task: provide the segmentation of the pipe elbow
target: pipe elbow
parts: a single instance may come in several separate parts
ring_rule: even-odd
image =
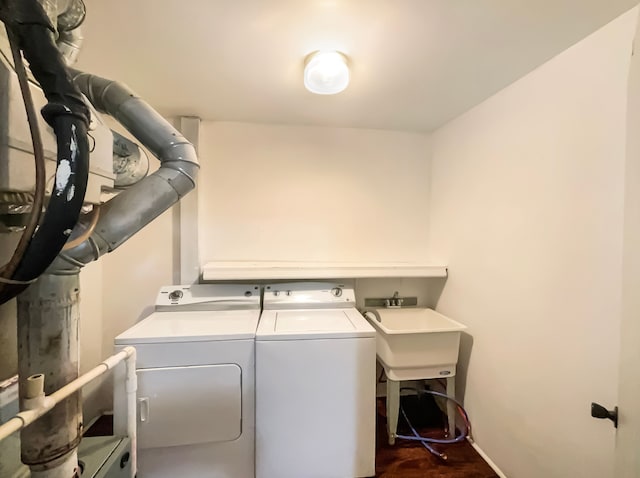
[[[91,236],[81,244],[70,249],[62,258],[73,265],[81,266],[116,248],[195,188],[199,166],[195,147],[152,107],[121,83],[78,71],[72,70],[73,82],[89,100],[97,110],[112,116],[119,122],[160,161],[160,168],[155,172],[113,198],[101,207],[101,215]]]
[[[197,176],[200,168],[194,146],[188,142],[180,142],[182,143],[172,144],[161,159],[161,167],[159,172],[165,169],[172,172],[167,178],[168,181],[180,197],[182,197],[195,188]]]

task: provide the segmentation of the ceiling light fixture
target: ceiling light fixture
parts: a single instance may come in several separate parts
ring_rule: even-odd
[[[304,77],[304,84],[307,89],[313,93],[328,95],[339,93],[345,89],[349,85],[350,75],[346,56],[340,52],[334,51],[319,51],[309,55],[305,60]]]

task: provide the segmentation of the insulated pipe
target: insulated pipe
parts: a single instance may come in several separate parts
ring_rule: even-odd
[[[20,404],[21,410],[27,410],[33,406],[34,398],[30,389],[31,376],[38,373],[44,376],[44,393],[49,395],[77,378],[79,374],[79,269],[71,274],[44,273],[38,281],[18,296],[18,360]],[[74,393],[58,403],[47,415],[21,432],[21,457],[23,462],[30,467],[32,473],[48,473],[51,478],[69,470],[82,435],[81,393]],[[53,404],[46,404],[50,409]],[[50,401],[48,397],[42,400]]]
[[[58,461],[55,468],[39,469],[31,469],[30,478],[76,478],[80,476],[77,448],[75,448],[62,459]]]
[[[158,216],[194,188],[199,166],[195,149],[191,143],[152,108],[123,84],[85,73],[72,70],[75,85],[83,92],[98,111],[111,115],[116,119],[161,162],[160,168],[127,190],[123,191],[102,206],[99,220],[93,233],[84,242],[60,255],[69,264],[80,267],[115,249]],[[77,227],[83,231],[89,227],[85,220],[81,220]],[[57,267],[66,267],[58,262]]]

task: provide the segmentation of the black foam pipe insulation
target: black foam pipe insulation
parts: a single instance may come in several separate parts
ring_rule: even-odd
[[[56,46],[53,34],[54,29],[41,5],[35,0],[5,0],[0,3],[0,18],[18,41],[18,45],[29,64],[31,71],[43,90],[48,102],[41,112],[46,122],[52,127],[57,139],[57,167],[51,196],[41,221],[11,279],[26,284],[6,284],[0,296],[0,304],[14,297],[27,287],[27,283],[39,277],[53,261],[62,249],[77,222],[84,199],[88,179],[89,165],[89,146],[87,135],[90,114],[81,94],[72,81],[62,56]]]

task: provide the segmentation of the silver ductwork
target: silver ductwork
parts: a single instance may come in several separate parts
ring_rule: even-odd
[[[115,131],[112,131],[113,137],[113,173],[115,174],[114,185],[115,189],[127,189],[147,176],[149,169],[149,158],[143,149],[136,143]]]
[[[58,49],[63,56],[67,65],[70,66],[76,63],[84,38],[82,35],[80,26],[70,31],[60,31],[56,43]]]
[[[166,120],[127,87],[121,83],[85,73],[72,70],[74,82],[98,111],[108,114],[117,120],[161,162],[159,169],[130,188],[121,192],[101,207],[99,220],[92,233],[80,244],[62,253],[56,263],[61,266],[60,259],[66,262],[63,268],[79,267],[98,259],[101,255],[112,251],[173,205],[182,197],[194,188],[199,167],[195,147]],[[83,217],[75,228],[70,241],[89,232],[91,217]]]
[[[67,72],[57,54],[56,47],[60,50],[67,65],[73,64],[80,48],[82,37],[79,28],[86,14],[83,0],[37,0],[46,12],[48,18],[35,6],[40,19],[35,28],[28,21],[29,35],[25,34],[33,61],[29,58],[30,65],[44,70],[48,60],[54,58],[60,74],[54,78],[73,79],[76,86],[96,109],[115,118],[142,144],[161,161],[160,169],[135,183],[143,174],[142,167],[126,171],[126,186],[132,185],[89,214],[83,215],[77,224],[64,229],[66,245],[52,264],[49,259],[43,268],[51,264],[34,285],[18,296],[18,361],[22,407],[26,407],[26,383],[32,374],[45,374],[45,393],[65,384],[77,377],[79,365],[79,273],[82,266],[115,249],[193,189],[199,167],[194,147],[160,115],[123,84],[76,71]],[[29,464],[33,477],[66,478],[78,472],[76,449],[82,435],[81,396],[76,393],[54,408],[44,419],[23,430],[21,447],[23,461]],[[72,85],[65,83],[61,92],[85,108],[85,100]],[[126,144],[122,156],[130,167],[136,160],[135,145]],[[19,113],[12,110],[8,116],[8,124],[16,123]],[[51,257],[59,253],[47,244],[37,251],[53,251]],[[49,109],[45,112],[52,116],[68,112]],[[52,44],[50,30],[54,30],[56,45]],[[57,93],[58,82],[48,86]],[[12,188],[11,192],[23,192],[20,188]],[[11,69],[7,67],[8,77],[12,78]],[[109,183],[113,186],[113,177],[109,174]],[[95,143],[105,144],[104,137]],[[100,197],[88,202],[99,203]],[[53,209],[50,200],[47,213]],[[98,129],[92,132],[97,139]],[[74,227],[70,237],[65,236]],[[10,199],[21,199],[15,195]]]
[[[86,15],[86,8],[83,0],[38,0],[44,9],[55,31],[56,37],[56,45],[63,56],[67,65],[72,66],[77,60],[83,40],[80,27],[84,20]]]
[[[20,345],[19,360],[21,383],[33,373],[45,373],[50,387],[67,383],[78,375],[78,332],[79,317],[77,305],[79,290],[78,280],[81,267],[118,247],[194,188],[199,165],[194,147],[158,113],[125,86],[119,83],[76,71],[71,71],[75,84],[98,111],[111,115],[116,119],[161,162],[160,168],[100,206],[98,211],[83,216],[74,229],[63,251],[35,284],[19,297],[18,316]],[[81,398],[79,393],[66,399],[64,407],[57,406],[40,425],[33,424],[23,432],[22,454],[24,462],[29,464],[33,474],[42,471],[47,478],[66,478],[67,466],[74,463],[75,451],[81,435]],[[54,435],[44,433],[45,429],[59,431]],[[53,341],[52,337],[63,337],[63,340]]]

